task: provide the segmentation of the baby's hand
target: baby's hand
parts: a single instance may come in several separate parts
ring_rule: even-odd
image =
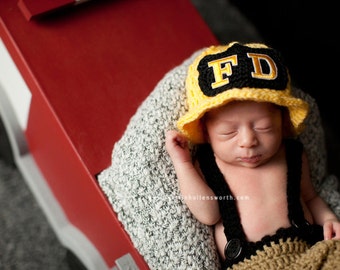
[[[188,141],[187,140],[183,135],[178,132],[174,130],[169,130],[171,131],[167,131],[165,135],[166,135],[165,139],[166,149],[168,152],[173,162],[191,162],[191,157],[188,145]]]
[[[340,239],[340,222],[337,220],[335,220],[331,219],[333,220],[328,220],[324,223],[323,227],[324,233],[324,238],[325,240],[334,239]]]

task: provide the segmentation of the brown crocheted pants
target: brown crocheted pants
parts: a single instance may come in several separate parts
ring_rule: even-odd
[[[264,247],[264,250],[260,251],[249,259],[246,259],[230,268],[228,269],[237,270],[273,269],[296,270],[306,269],[311,270],[333,270],[340,269],[340,240],[333,240],[321,241],[310,247],[305,242],[298,240],[293,240],[289,239],[286,241],[282,241],[278,244],[273,243],[269,246]]]

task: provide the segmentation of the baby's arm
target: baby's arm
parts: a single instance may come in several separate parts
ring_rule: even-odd
[[[193,164],[190,153],[187,140],[177,131],[172,130],[166,132],[166,148],[174,165],[178,180],[181,193],[185,202],[195,217],[201,222],[208,225],[215,225],[220,218],[220,215],[217,200],[213,199],[215,195]]]
[[[340,239],[340,223],[338,219],[331,209],[330,209],[326,203],[316,192],[314,188],[310,179],[309,172],[309,167],[307,158],[305,153],[303,156],[302,175],[301,189],[303,198],[312,215],[315,222],[323,226],[324,234],[324,239],[326,240],[334,238],[335,239]]]

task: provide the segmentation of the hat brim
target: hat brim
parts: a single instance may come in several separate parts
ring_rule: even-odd
[[[279,106],[287,107],[292,125],[296,134],[300,133],[303,127],[303,122],[307,115],[309,107],[307,103],[301,99],[290,96],[290,90],[288,89],[280,91],[274,91],[270,89],[264,89],[244,88],[240,89],[236,89],[232,89],[221,93],[216,96],[206,98],[203,100],[192,109],[189,108],[188,112],[185,114],[178,120],[177,125],[178,129],[193,143],[204,143],[205,140],[200,122],[205,113],[213,109],[227,104],[232,101],[239,100],[250,100],[258,102],[268,102],[273,103]]]

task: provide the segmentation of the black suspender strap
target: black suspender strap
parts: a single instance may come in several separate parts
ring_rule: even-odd
[[[285,140],[286,148],[286,161],[288,170],[287,173],[287,193],[288,213],[288,217],[290,221],[293,226],[298,227],[304,226],[307,224],[304,215],[302,207],[300,200],[300,195],[301,187],[300,189],[301,181],[302,154],[303,148],[302,143],[296,140]]]
[[[242,254],[242,248],[246,242],[246,237],[244,233],[234,198],[229,187],[222,174],[217,166],[213,152],[210,145],[206,144],[200,146],[197,152],[197,158],[200,165],[200,168],[208,184],[215,194],[217,199],[219,200],[219,206],[224,228],[224,233],[228,241],[228,242],[225,248],[225,255],[227,259],[237,261],[237,258],[242,259],[241,252]]]

